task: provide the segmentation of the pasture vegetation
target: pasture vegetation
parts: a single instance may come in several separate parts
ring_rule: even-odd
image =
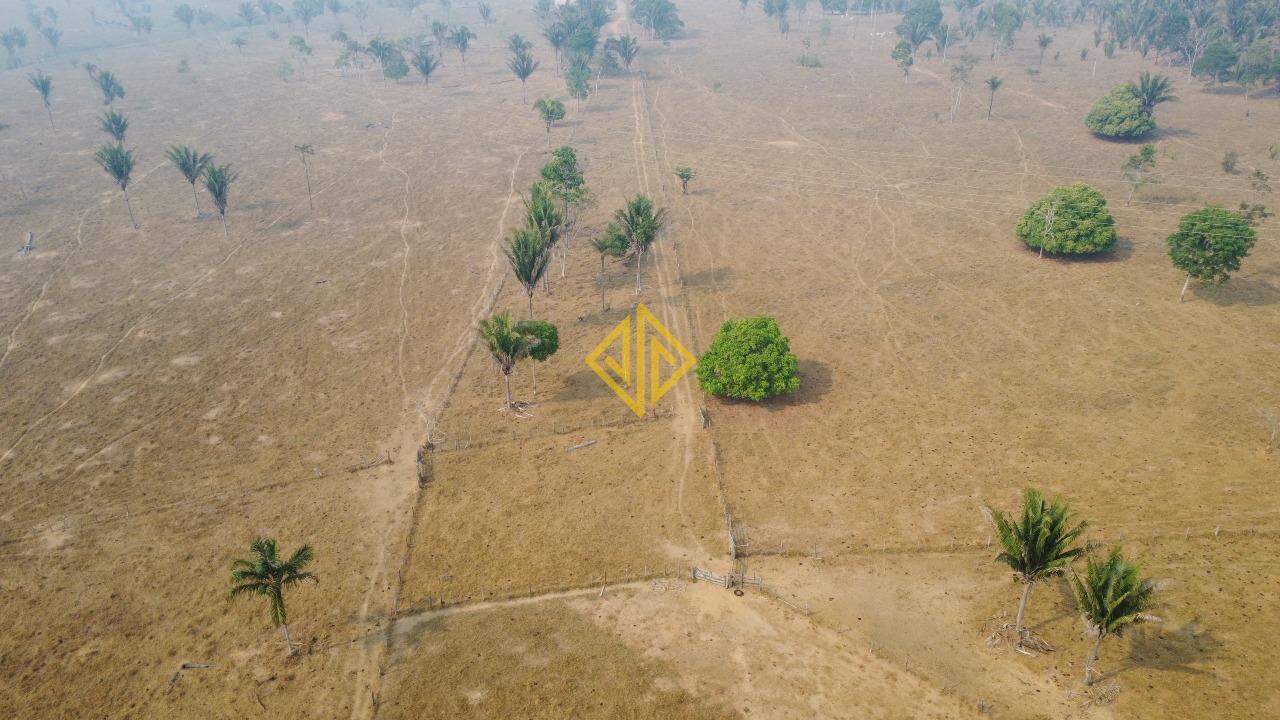
[[[30,0],[1,16],[1,215],[26,241],[0,265],[0,357],[4,572],[12,597],[0,649],[2,717],[220,717],[252,695],[265,714],[415,717],[422,708],[457,717],[670,717],[833,716],[867,692],[884,714],[917,717],[1070,716],[1114,702],[1114,718],[1267,713],[1275,616],[1252,610],[1280,578],[1271,568],[1238,570],[1217,545],[1272,533],[1277,422],[1277,253],[1269,209],[1280,155],[1280,11],[1273,0],[757,0],[520,0],[464,5],[446,0],[261,0],[203,5],[104,0],[59,10]],[[581,365],[584,355],[641,302],[700,357],[693,375],[637,420]],[[757,560],[777,571],[758,593],[654,597],[686,582],[690,564],[743,581]],[[672,360],[660,344],[632,359],[630,336],[605,361],[625,384],[651,373],[651,393]],[[227,588],[209,572],[251,537],[248,557],[232,560],[230,597],[263,597],[268,618],[217,601]],[[971,561],[989,551],[1022,587],[1015,603]],[[735,632],[713,651],[693,626],[708,616]],[[266,622],[283,632],[287,659],[258,650]],[[1108,674],[1097,666],[1118,647],[1128,637],[1129,661]],[[1014,511],[984,504],[1030,482]],[[1157,604],[1183,627],[1148,631]],[[796,663],[787,683],[755,656]],[[201,221],[206,192],[224,236]],[[307,636],[295,644],[287,599]],[[286,558],[272,535],[303,543]],[[404,668],[431,667],[429,687]],[[118,189],[132,230],[116,221]],[[1147,569],[1185,584],[1158,587]]]

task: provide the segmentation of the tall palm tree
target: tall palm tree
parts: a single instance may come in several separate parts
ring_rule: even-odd
[[[250,545],[252,559],[235,559],[232,564],[232,579],[235,584],[230,592],[230,599],[245,594],[259,595],[267,598],[272,624],[282,628],[290,655],[295,651],[288,628],[284,590],[305,581],[318,582],[318,577],[304,569],[313,559],[314,553],[310,545],[303,545],[285,561],[281,562],[276,540],[269,538],[255,538]]]
[[[315,152],[313,146],[309,144],[294,144],[294,150],[299,153],[304,169],[304,174],[306,181],[310,209],[314,211],[314,205],[312,191],[312,186],[309,174],[309,166],[310,158],[314,156]]]
[[[1085,686],[1092,685],[1095,680],[1095,667],[1101,642],[1108,635],[1120,635],[1128,625],[1151,619],[1147,612],[1153,604],[1156,587],[1153,581],[1141,578],[1139,565],[1123,557],[1119,547],[1112,550],[1104,561],[1089,560],[1084,578],[1073,575],[1070,580],[1080,609],[1089,631],[1095,640],[1085,664]]]
[[[1023,619],[1030,591],[1035,583],[1061,573],[1084,549],[1074,545],[1088,524],[1084,522],[1072,524],[1070,512],[1066,503],[1056,498],[1048,503],[1037,490],[1028,489],[1024,491],[1021,517],[1013,520],[1000,510],[986,507],[1003,550],[995,559],[1013,569],[1015,578],[1024,585],[1015,620],[1015,632],[1020,645],[1023,639]]]
[[[1138,83],[1129,82],[1128,86],[1140,101],[1142,111],[1149,115],[1153,113],[1156,105],[1177,99],[1172,92],[1172,80],[1165,75],[1153,75],[1147,71],[1140,74]]]
[[[463,73],[465,77],[466,59],[466,55],[470,47],[471,42],[477,36],[464,25],[454,29],[448,38],[449,41],[459,53],[463,68]]]
[[[227,205],[230,185],[238,176],[232,172],[230,165],[219,165],[210,164],[205,170],[204,174],[205,186],[210,194],[221,219],[224,230],[224,237],[229,237],[229,232],[226,220]]]
[[[556,204],[556,190],[551,181],[543,180],[532,184],[528,198],[524,200],[526,211],[526,226],[536,231],[542,239],[543,246],[549,258],[555,249],[560,246],[568,215]],[[549,276],[543,276],[544,287],[549,290]]]
[[[103,105],[110,105],[117,99],[121,99],[126,96],[124,88],[112,72],[108,71],[102,70],[93,75],[103,96],[104,101]]]
[[[1046,51],[1052,43],[1054,39],[1053,36],[1042,33],[1037,37],[1037,42],[1039,49],[1039,55],[1037,69],[1038,71],[1042,66]]]
[[[539,62],[535,60],[527,49],[522,49],[515,52],[512,58],[508,63],[508,67],[513,73],[522,83],[522,102],[527,102],[527,92],[526,88],[527,80],[539,66]]]
[[[655,209],[653,201],[643,194],[638,194],[628,202],[625,208],[615,211],[614,219],[636,263],[636,295],[642,291],[642,260],[665,223],[666,209]]]
[[[632,63],[638,53],[639,47],[637,39],[633,36],[627,35],[616,39],[613,46],[625,69],[629,71]]]
[[[531,338],[519,330],[517,324],[512,322],[509,313],[501,312],[481,321],[478,330],[481,338],[504,377],[504,407],[509,409],[512,404],[510,385],[510,375],[519,360],[527,355],[531,347]]]
[[[138,229],[138,225],[134,217],[127,188],[131,179],[131,174],[135,166],[135,159],[131,151],[118,144],[103,144],[95,154],[95,159],[102,168],[110,175],[122,191],[133,229]]]
[[[191,186],[197,220],[200,216],[200,209],[198,201],[198,194],[195,187],[196,182],[201,178],[213,158],[210,154],[203,154],[188,146],[181,146],[175,145],[170,148],[167,154],[168,159],[176,167]]]
[[[440,65],[440,58],[433,54],[429,49],[424,47],[414,51],[411,56],[410,63],[422,76],[425,84],[429,84],[429,79],[431,75]]]
[[[606,311],[608,307],[605,301],[605,262],[606,256],[617,258],[623,256],[627,249],[627,242],[618,226],[614,223],[608,223],[602,235],[589,240],[590,246],[600,254],[600,274],[598,280],[600,292],[601,310]]]
[[[545,124],[547,134],[549,135],[552,125],[556,122],[564,118],[566,113],[563,103],[557,99],[544,97],[535,102],[534,107],[539,113]]]
[[[110,110],[101,117],[100,122],[100,126],[102,131],[112,136],[115,140],[117,144],[123,144],[128,127],[128,121],[122,114],[114,110]]]
[[[29,75],[29,82],[39,93],[47,113],[51,128],[54,128],[54,123],[51,111],[51,103],[50,99],[52,88],[52,78],[39,69],[36,73]]]
[[[992,76],[985,81],[985,84],[990,91],[990,95],[987,119],[989,120],[992,115],[995,95],[997,91],[1001,86],[1003,82],[1002,79],[997,76]]]
[[[513,273],[524,288],[528,299],[529,318],[533,319],[533,296],[539,282],[543,279],[550,262],[550,250],[542,233],[535,227],[524,227],[514,232],[504,253],[508,260]]]

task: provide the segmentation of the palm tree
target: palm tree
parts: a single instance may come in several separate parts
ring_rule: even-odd
[[[99,72],[94,76],[104,99],[103,105],[110,105],[116,99],[121,99],[125,97],[125,91],[123,87],[112,72],[103,70]]]
[[[1015,632],[1019,646],[1023,640],[1023,619],[1031,588],[1037,582],[1063,572],[1070,563],[1083,552],[1082,548],[1073,546],[1087,525],[1084,521],[1071,526],[1068,505],[1056,498],[1047,503],[1041,494],[1032,488],[1024,491],[1021,519],[1011,519],[1001,510],[986,507],[1003,549],[996,560],[1007,565],[1013,570],[1015,578],[1025,584],[1015,619]]]
[[[504,251],[514,274],[525,290],[528,300],[529,319],[533,319],[533,296],[539,282],[543,279],[550,262],[550,249],[543,234],[535,227],[525,227],[515,231]]]
[[[232,172],[230,165],[221,166],[210,164],[205,170],[204,176],[205,186],[212,198],[221,220],[224,230],[224,237],[229,237],[229,232],[226,220],[226,212],[230,185],[238,176]]]
[[[1043,33],[1038,36],[1037,41],[1039,48],[1039,57],[1037,66],[1037,70],[1041,69],[1043,62],[1045,53],[1047,49],[1052,43],[1054,38],[1051,36]]]
[[[504,377],[504,407],[508,409],[512,406],[510,383],[510,375],[519,360],[527,355],[531,346],[531,339],[512,322],[509,312],[501,312],[481,321],[477,331]]]
[[[304,169],[304,174],[306,181],[310,209],[314,211],[314,207],[312,191],[312,187],[309,174],[309,158],[315,155],[314,147],[310,144],[294,144],[294,150],[299,153]]]
[[[52,78],[39,69],[36,73],[29,75],[29,82],[39,93],[49,118],[51,129],[54,128],[54,124],[51,111],[51,104],[50,99],[52,88]]]
[[[522,83],[522,102],[527,102],[527,97],[526,86],[527,80],[539,66],[539,62],[535,60],[527,49],[522,49],[515,52],[513,58],[508,62],[508,67],[513,73]]]
[[[652,200],[640,193],[628,201],[625,208],[615,211],[614,219],[636,262],[636,294],[640,294],[642,287],[642,263],[644,256],[656,238],[665,221],[666,209],[655,210]]]
[[[303,545],[285,562],[280,561],[276,539],[268,538],[255,538],[250,545],[253,559],[235,559],[232,564],[232,579],[235,584],[230,592],[230,598],[234,599],[243,593],[264,596],[268,599],[270,615],[273,625],[282,627],[289,654],[295,653],[287,623],[287,613],[283,594],[285,589],[306,581],[318,582],[318,577],[304,569],[313,559],[314,553],[310,545]]]
[[[992,76],[985,81],[985,85],[990,89],[990,95],[987,119],[989,120],[992,115],[995,93],[1001,86],[1003,81],[997,76]]]
[[[1172,92],[1172,80],[1165,75],[1153,75],[1148,72],[1142,72],[1137,83],[1129,83],[1128,87],[1140,100],[1142,111],[1148,115],[1152,114],[1156,105],[1177,99]]]
[[[539,113],[546,126],[546,131],[549,135],[553,123],[565,118],[565,108],[562,102],[554,98],[541,98],[535,102],[534,107]]]
[[[188,146],[181,146],[175,145],[170,148],[167,154],[168,159],[176,167],[191,186],[197,219],[201,216],[195,184],[201,177],[213,158],[208,154],[203,154]]]
[[[100,121],[100,126],[102,131],[112,136],[118,144],[123,144],[128,125],[128,121],[122,114],[114,110],[112,110],[104,114]]]
[[[1123,557],[1119,547],[1112,550],[1103,562],[1089,560],[1084,578],[1073,575],[1070,579],[1077,601],[1089,633],[1095,640],[1085,664],[1085,686],[1091,686],[1095,680],[1095,666],[1102,640],[1109,634],[1120,635],[1126,627],[1134,623],[1152,619],[1147,613],[1153,604],[1156,585],[1150,580],[1141,578],[1139,565]]]
[[[588,244],[600,254],[600,273],[598,281],[600,292],[600,297],[602,312],[608,309],[605,299],[605,260],[606,256],[617,258],[623,256],[627,249],[627,242],[620,229],[615,223],[609,223],[601,236],[591,239]]]
[[[678,166],[673,169],[673,174],[680,180],[682,187],[682,194],[687,194],[687,183],[696,177],[696,172],[691,168],[687,166]]]
[[[429,84],[429,76],[440,66],[440,58],[431,53],[429,49],[424,47],[414,51],[411,56],[410,62],[415,69],[421,74],[424,80],[424,84]]]
[[[458,50],[463,67],[463,73],[465,77],[466,55],[469,49],[471,40],[475,39],[477,36],[464,25],[455,28],[449,36],[449,42]]]
[[[95,154],[95,159],[102,168],[111,176],[122,191],[133,229],[139,229],[133,214],[127,188],[130,182],[132,172],[135,166],[135,159],[131,151],[118,144],[103,144]]]

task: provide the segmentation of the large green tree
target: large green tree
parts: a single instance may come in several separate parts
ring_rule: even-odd
[[[1137,138],[1147,135],[1157,128],[1150,112],[1144,109],[1144,99],[1140,97],[1132,84],[1116,86],[1105,96],[1095,103],[1086,117],[1085,124],[1097,136],[1110,139],[1126,139]]]
[[[1056,187],[1030,207],[1017,224],[1016,233],[1020,240],[1030,248],[1056,255],[1085,255],[1104,252],[1113,248],[1116,241],[1115,222],[1101,193],[1089,185],[1078,183],[1073,185]]]
[[[704,391],[717,396],[757,401],[795,391],[799,386],[797,357],[791,353],[788,340],[781,332],[774,318],[762,316],[726,321],[717,333],[709,348],[699,359],[696,371],[700,386]]]
[[[258,595],[267,599],[270,616],[273,625],[282,628],[289,654],[295,653],[288,626],[288,616],[284,596],[285,590],[307,581],[318,582],[318,578],[312,573],[305,570],[315,557],[310,545],[303,545],[286,560],[281,560],[276,540],[269,538],[255,538],[250,545],[251,557],[247,559],[233,560],[231,576],[234,584],[229,594],[233,599],[242,595]]]
[[[1217,206],[1209,206],[1185,215],[1180,221],[1178,229],[1167,240],[1169,255],[1174,265],[1187,274],[1179,298],[1181,302],[1192,279],[1209,286],[1224,283],[1233,272],[1237,271],[1256,241],[1256,233],[1248,221],[1239,214]]]
[[[1033,585],[1052,576],[1063,573],[1072,561],[1084,551],[1076,543],[1086,526],[1085,522],[1073,523],[1067,504],[1056,498],[1047,502],[1038,490],[1026,489],[1023,495],[1023,503],[1020,517],[1012,518],[1003,511],[988,506],[987,510],[1002,548],[995,560],[1012,568],[1015,579],[1024,585],[1015,620],[1014,629],[1019,645],[1024,641],[1023,621],[1028,599]]]

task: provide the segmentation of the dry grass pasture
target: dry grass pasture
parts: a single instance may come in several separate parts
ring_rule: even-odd
[[[1280,448],[1269,448],[1264,412],[1280,415],[1280,224],[1268,219],[1241,271],[1222,287],[1193,289],[1184,303],[1163,243],[1181,215],[1206,203],[1277,202],[1218,165],[1234,149],[1242,167],[1280,174],[1266,148],[1280,141],[1280,98],[1207,89],[1172,67],[1179,101],[1159,106],[1160,183],[1130,194],[1119,169],[1137,145],[1095,139],[1081,122],[1095,98],[1155,65],[1131,53],[1081,63],[1089,28],[1061,29],[1039,74],[1033,28],[1025,28],[1011,54],[978,64],[952,123],[946,65],[923,55],[906,79],[890,60],[896,16],[825,17],[812,5],[784,37],[758,10],[710,0],[677,1],[688,33],[668,43],[644,40],[633,73],[607,78],[548,135],[505,65],[508,33],[536,39],[529,98],[566,93],[529,2],[500,0],[487,27],[470,4],[372,11],[367,32],[426,33],[431,19],[467,23],[479,34],[464,66],[452,50],[432,81],[386,82],[375,67],[338,73],[330,14],[309,28],[315,55],[304,63],[264,26],[234,27],[232,2],[209,4],[227,23],[186,31],[158,1],[154,34],[93,26],[87,8],[66,6],[59,52],[35,38],[0,78],[0,398],[0,717],[31,718],[1184,718],[1280,717],[1275,554],[1280,528]],[[1086,694],[1080,681],[1087,642],[1065,585],[1037,586],[1027,620],[1057,650],[1029,658],[985,639],[1013,611],[1019,589],[996,565],[981,505],[1012,506],[1027,485],[1067,497],[1099,544],[1123,543],[1161,583],[1159,621],[1103,645],[1101,687]],[[582,360],[639,300],[696,353],[728,317],[774,315],[800,358],[801,390],[764,404],[716,401],[685,377],[646,420],[635,419]],[[521,195],[558,144],[576,148],[594,198],[534,306],[560,329],[560,351],[544,364],[522,364],[512,383],[528,412],[502,412],[501,378],[476,338],[475,323],[495,310],[526,311],[498,244],[522,219]],[[1089,261],[1041,258],[1021,246],[1012,229],[1026,207],[1051,186],[1085,180],[1105,192],[1121,233],[1116,251]],[[318,582],[289,595],[291,626],[304,651],[289,659],[260,602],[227,599],[229,563],[259,534],[315,547]],[[632,267],[610,261],[602,310],[590,237],[637,191],[670,211],[638,296]],[[82,63],[116,71],[127,89],[128,143],[140,157],[129,192],[141,229],[131,229],[119,191],[93,162],[103,104]],[[236,168],[226,236],[210,210],[196,219],[189,187],[163,156],[172,143],[192,143]],[[730,571],[724,507],[747,528],[746,567],[773,590],[740,596],[688,579],[690,565]],[[26,77],[37,66],[54,77],[53,129]],[[313,210],[294,144],[312,144]],[[414,455],[429,442],[430,481],[419,485]],[[982,77],[1003,76],[990,121]],[[678,164],[698,170],[686,196],[670,171]],[[0,28],[25,22],[14,2],[0,9]],[[607,32],[643,34],[620,10]],[[806,39],[823,67],[796,64]],[[16,254],[30,230],[36,252]]]

